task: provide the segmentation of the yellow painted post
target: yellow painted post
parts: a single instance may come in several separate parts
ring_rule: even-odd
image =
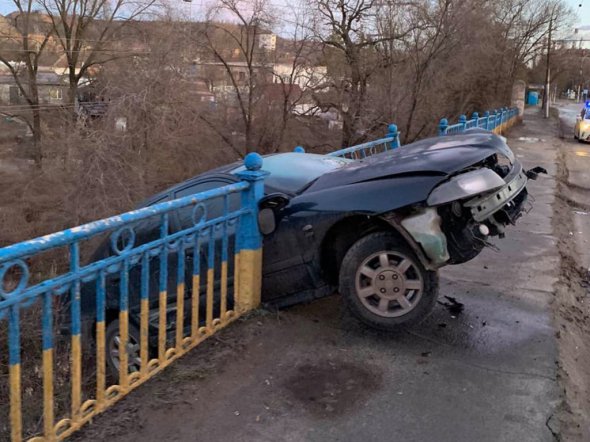
[[[48,440],[53,440],[55,435],[54,432],[54,394],[53,357],[53,338],[52,295],[50,292],[43,295],[43,316],[42,320],[43,336],[43,357],[42,361],[43,367],[43,385],[44,437]]]
[[[72,284],[70,309],[71,317],[71,358],[70,362],[71,366],[71,418],[73,425],[77,425],[81,416],[81,396],[82,366],[81,362],[82,356],[81,349],[80,290],[80,280],[78,279]],[[77,273],[80,267],[80,255],[79,244],[77,242],[70,244],[70,272]]]
[[[20,335],[20,325],[19,321],[20,317],[18,304],[10,308],[8,332],[9,336],[9,377],[10,399],[10,413],[11,435],[12,442],[20,442],[22,439],[22,411],[21,386]]]
[[[97,308],[96,337],[96,353],[97,363],[96,370],[97,374],[96,379],[96,391],[97,409],[102,410],[106,404],[106,398],[105,394],[106,388],[106,349],[105,338],[105,309],[106,305],[105,282],[105,273],[100,271],[97,281],[97,293],[96,304]]]
[[[11,432],[11,438],[12,442],[20,442],[22,439],[22,421],[21,398],[21,382],[20,363],[12,364],[9,367],[10,397],[10,410]]]
[[[193,273],[192,283],[191,316],[191,337],[194,343],[198,339],[199,312],[200,281],[200,275],[197,273]],[[196,246],[195,251],[195,256],[194,260],[198,263],[196,265],[197,267],[200,258],[198,249]]]
[[[262,166],[262,157],[255,153],[249,153],[244,160],[246,170],[237,174],[239,178],[250,183],[249,188],[243,191],[241,197],[242,207],[249,210],[241,216],[237,236],[237,250],[239,254],[237,261],[238,268],[239,294],[236,301],[238,313],[243,313],[258,307],[260,303],[261,292],[262,248],[262,238],[258,225],[258,203],[264,193],[264,178],[268,173],[260,170]]]
[[[256,250],[244,250],[240,251],[239,262],[239,292],[238,309],[240,313],[246,312],[256,308],[260,305],[261,299],[261,281],[262,259],[262,249]]]

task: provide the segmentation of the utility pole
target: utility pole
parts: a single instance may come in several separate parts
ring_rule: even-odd
[[[552,36],[553,18],[554,14],[555,6],[554,6],[551,13],[549,25],[548,38],[547,50],[546,59],[546,74],[545,79],[544,104],[544,112],[545,118],[549,118],[549,114],[550,102],[549,98],[550,84],[550,62],[551,42]]]

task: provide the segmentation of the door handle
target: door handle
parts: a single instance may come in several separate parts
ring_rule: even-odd
[[[314,235],[313,228],[313,226],[309,224],[303,227],[302,230],[304,233],[306,237],[310,237]]]

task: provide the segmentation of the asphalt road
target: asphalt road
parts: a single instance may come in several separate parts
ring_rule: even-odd
[[[528,185],[535,202],[533,210],[508,231],[506,239],[495,241],[500,250],[487,249],[472,262],[442,270],[441,302],[451,297],[464,304],[463,312],[456,314],[439,303],[430,319],[410,331],[397,334],[378,333],[361,326],[343,311],[337,295],[275,314],[263,312],[238,323],[200,347],[99,418],[77,436],[80,440],[145,441],[175,440],[274,441],[553,441],[559,425],[553,416],[561,398],[556,379],[557,349],[550,302],[560,266],[552,224],[555,193],[556,151],[550,140],[557,138],[557,127],[530,113],[525,124],[512,130],[508,141],[526,167],[543,165],[551,174]]]

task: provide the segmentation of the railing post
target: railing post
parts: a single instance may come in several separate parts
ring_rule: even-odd
[[[236,173],[240,179],[249,183],[248,189],[242,191],[241,198],[242,209],[247,211],[240,216],[237,233],[235,265],[237,269],[237,281],[234,281],[234,289],[236,306],[239,314],[254,309],[260,304],[262,271],[262,238],[258,224],[258,204],[264,193],[264,179],[269,173],[261,170],[263,158],[258,153],[249,153],[244,160],[246,170]]]
[[[393,149],[400,147],[399,134],[398,130],[397,125],[391,123],[388,127],[388,132],[386,136],[386,138],[394,138],[394,140],[390,142],[390,148]]]
[[[439,123],[439,136],[442,136],[446,134],[448,126],[448,121],[446,118],[442,118]]]
[[[459,116],[458,123],[461,124],[461,132],[465,132],[467,124],[467,119],[465,115],[463,114]]]
[[[493,131],[496,129],[498,121],[498,112],[495,108],[492,112],[493,116],[493,125],[491,129]]]
[[[472,116],[472,120],[474,120],[474,125],[472,127],[478,128],[479,126],[479,116],[478,112],[473,112]]]
[[[490,130],[489,129],[490,112],[486,111],[484,112],[485,124],[485,129],[488,130]]]

